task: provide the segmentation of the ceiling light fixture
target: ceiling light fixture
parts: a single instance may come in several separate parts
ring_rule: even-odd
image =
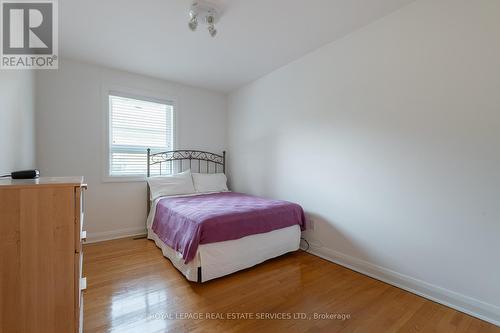
[[[189,21],[188,25],[191,31],[195,31],[198,27],[199,19],[200,18],[202,23],[207,25],[210,36],[215,37],[217,33],[215,26],[216,21],[219,19],[218,11],[216,7],[212,4],[206,1],[199,0],[194,2],[191,6],[189,13]]]

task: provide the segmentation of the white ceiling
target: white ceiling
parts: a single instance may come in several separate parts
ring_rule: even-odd
[[[59,1],[60,21],[60,52],[62,56],[133,72],[224,92],[231,91],[284,65],[325,44],[341,37],[413,1],[409,0],[226,0],[212,1],[222,6],[224,12],[216,27],[218,31],[216,38],[210,38],[204,25],[200,25],[197,32],[192,33],[187,26],[189,8],[192,0],[65,0]]]

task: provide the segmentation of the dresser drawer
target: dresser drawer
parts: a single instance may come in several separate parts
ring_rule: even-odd
[[[86,278],[82,277],[83,269],[83,255],[84,257],[83,251],[79,253],[75,253],[75,287],[75,320],[77,324],[77,332],[81,332],[82,323],[83,319],[83,296],[84,292],[83,292],[86,288],[87,283]]]
[[[86,279],[82,277],[83,269],[83,249],[82,245],[86,238],[86,231],[84,231],[85,215],[85,202],[84,193],[87,188],[87,184],[81,184],[81,186],[75,188],[75,227],[74,231],[75,237],[74,241],[75,247],[75,258],[74,262],[75,266],[75,319],[76,327],[75,325],[76,332],[82,332],[83,328],[83,292],[86,288]]]
[[[77,312],[79,317],[78,321],[78,325],[77,332],[82,333],[83,333],[83,305],[84,307],[83,291],[82,293],[81,291],[79,308]]]
[[[75,291],[74,289],[75,301],[75,308],[77,309],[79,308],[80,300],[80,283],[82,276],[83,252],[79,252],[81,253],[75,253],[75,258],[74,262],[75,264],[74,271]]]
[[[75,253],[75,281],[77,281],[77,282],[82,278],[83,262],[83,252],[79,252],[81,253]]]
[[[84,197],[84,192],[87,188],[87,184],[82,184],[82,186],[75,188],[75,252],[79,254],[82,250],[82,244],[86,239],[86,231],[84,231],[85,209],[84,211],[85,206]]]

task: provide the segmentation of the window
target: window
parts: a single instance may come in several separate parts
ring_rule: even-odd
[[[132,178],[145,176],[147,171],[147,149],[151,148],[152,152],[173,150],[174,132],[174,110],[173,103],[151,99],[133,97],[112,93],[109,96],[109,162],[107,175],[111,177],[125,177]],[[153,175],[161,171],[155,168],[151,170]],[[169,170],[162,170],[168,173]]]

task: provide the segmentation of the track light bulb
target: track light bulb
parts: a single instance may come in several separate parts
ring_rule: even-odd
[[[198,23],[196,16],[193,16],[190,20],[188,24],[189,28],[191,29],[189,30],[195,31],[197,29]]]
[[[209,34],[213,37],[215,37],[217,33],[217,31],[214,26],[213,24],[212,24],[208,26],[208,30]]]

